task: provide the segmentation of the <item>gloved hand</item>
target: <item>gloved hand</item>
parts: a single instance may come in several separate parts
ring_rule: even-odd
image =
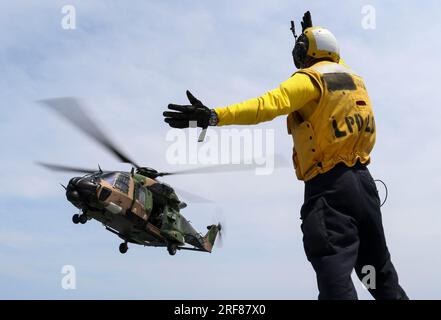
[[[197,126],[202,128],[206,128],[210,125],[217,125],[217,116],[215,112],[207,107],[203,105],[201,101],[196,98],[187,90],[186,93],[191,105],[183,105],[169,104],[167,109],[173,110],[179,112],[173,112],[167,111],[163,113],[164,118],[165,117],[164,121],[174,128],[189,128],[189,122],[193,121],[197,122]]]
[[[313,26],[312,23],[311,15],[309,11],[306,11],[304,15],[301,23],[302,27],[302,33],[308,28]]]

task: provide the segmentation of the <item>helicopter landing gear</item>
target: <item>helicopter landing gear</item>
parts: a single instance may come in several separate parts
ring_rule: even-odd
[[[76,224],[80,223],[80,215],[78,214],[74,214],[72,217],[72,221],[75,225]]]
[[[176,254],[177,250],[177,245],[175,244],[168,244],[167,247],[168,253],[173,256]]]
[[[87,222],[88,218],[85,214],[80,214],[82,215],[76,214],[75,213],[72,217],[72,222],[75,224],[80,224],[78,223],[85,224]]]
[[[124,242],[119,245],[119,250],[121,254],[125,254],[127,252],[128,248],[127,242]]]
[[[79,221],[81,224],[85,224],[88,220],[88,218],[85,214],[81,214],[79,217]]]

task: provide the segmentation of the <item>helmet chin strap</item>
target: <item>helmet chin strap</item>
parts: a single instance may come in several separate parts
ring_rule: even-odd
[[[327,60],[328,61],[333,61],[329,59],[315,59],[308,56],[307,56],[304,62],[304,64],[303,68],[307,68],[312,66],[313,65],[318,62]]]

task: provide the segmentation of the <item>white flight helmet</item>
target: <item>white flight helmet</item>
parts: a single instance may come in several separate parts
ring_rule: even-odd
[[[340,59],[340,51],[338,43],[335,37],[328,29],[321,27],[313,27],[311,17],[309,11],[304,14],[302,25],[302,34],[297,38],[293,52],[294,63],[298,69],[309,66],[313,60],[322,59],[327,59],[338,63]],[[291,28],[295,37],[294,22],[291,22],[292,27]]]

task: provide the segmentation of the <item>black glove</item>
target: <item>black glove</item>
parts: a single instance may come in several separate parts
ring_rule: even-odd
[[[304,32],[306,28],[312,27],[312,22],[311,15],[309,11],[306,11],[303,17],[303,21],[301,22],[302,28],[302,32]]]
[[[216,125],[217,121],[217,117],[215,112],[207,107],[203,105],[201,101],[196,98],[187,90],[186,93],[191,105],[183,105],[169,104],[168,109],[180,112],[173,112],[167,111],[163,113],[164,117],[165,117],[164,121],[174,128],[189,128],[189,122],[193,121],[197,122],[197,126],[202,128],[206,128],[210,125]]]

